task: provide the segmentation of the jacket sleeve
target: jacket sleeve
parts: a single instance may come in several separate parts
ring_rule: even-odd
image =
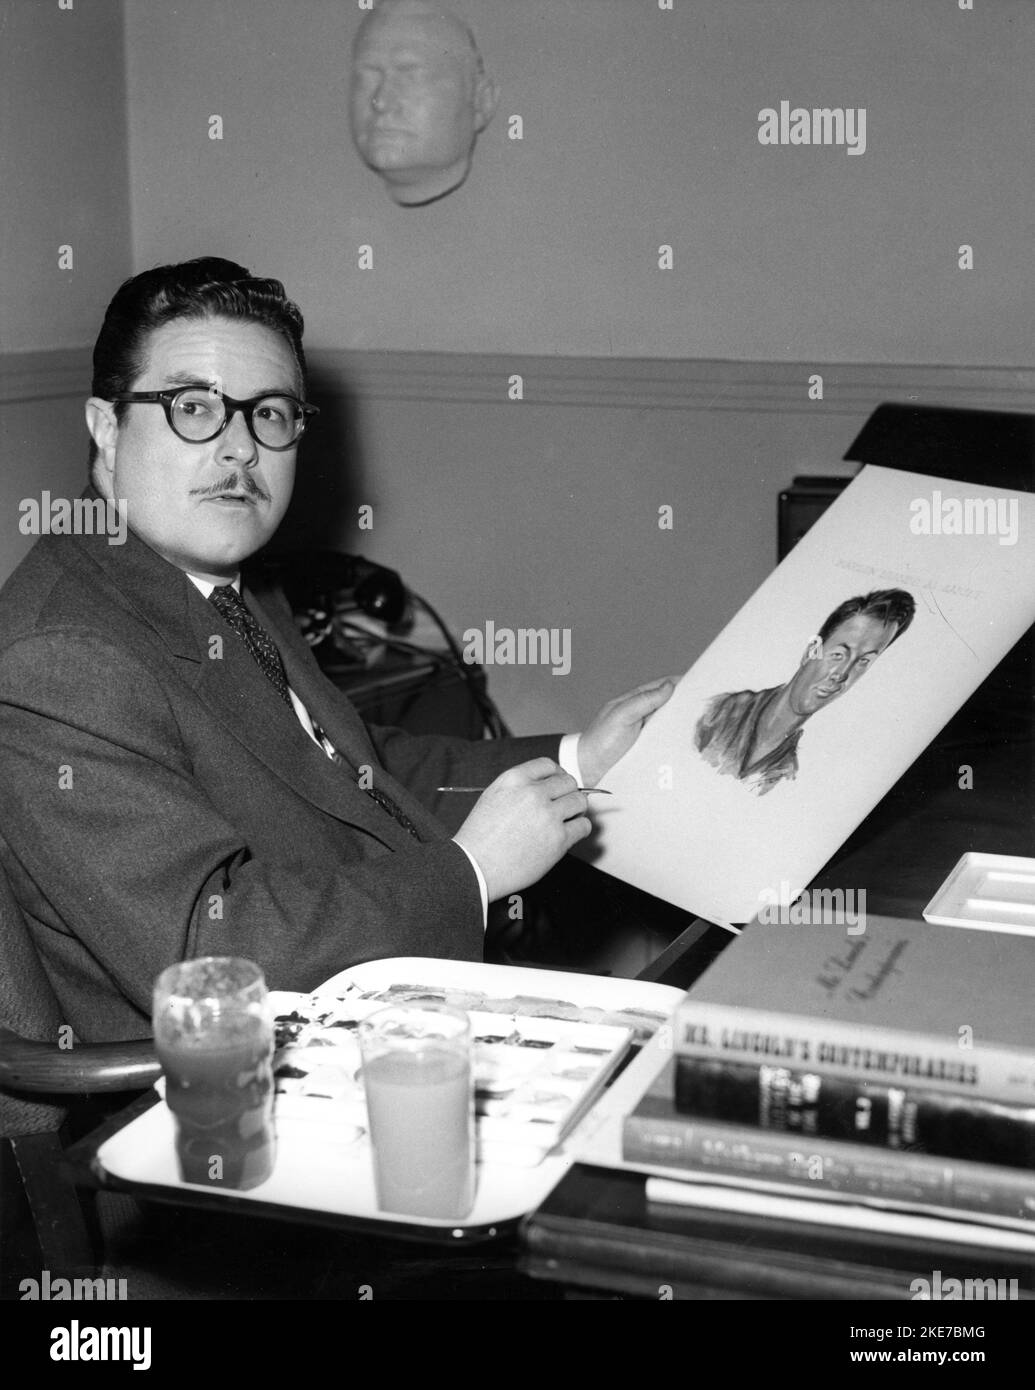
[[[557,759],[561,735],[551,735],[476,741],[436,735],[412,735],[399,728],[386,726],[366,726],[381,763],[391,775],[400,781],[452,831],[458,828],[477,799],[477,794],[439,793],[440,786],[486,786],[506,770],[521,763],[543,757]]]
[[[414,735],[397,727],[364,724],[381,765],[442,821],[451,832],[458,828],[476,799],[475,795],[441,794],[436,788],[447,785],[485,786],[510,767],[542,756],[557,760],[561,738],[560,734],[491,740],[476,740],[440,735]],[[282,647],[289,644],[298,660],[305,662],[327,684],[329,696],[347,706],[350,719],[359,717],[345,694],[321,672],[307,644],[301,639],[283,590],[259,584],[256,591],[269,619],[277,625],[277,638]]]
[[[308,990],[351,964],[395,954],[478,959],[482,953],[482,912],[476,876],[462,850],[450,840],[422,843],[371,859],[331,860],[309,856],[272,865],[255,859],[240,831],[216,809],[195,773],[169,697],[156,675],[119,645],[70,627],[22,638],[0,658],[0,827],[30,921],[41,935],[60,933],[66,959],[72,937],[146,1021],[155,975],[175,960],[203,954],[240,954],[261,963],[272,988]],[[86,1039],[94,1035],[89,1018],[69,1018]]]

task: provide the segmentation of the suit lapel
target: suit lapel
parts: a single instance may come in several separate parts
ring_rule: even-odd
[[[389,795],[415,824],[423,840],[440,840],[446,832],[440,821],[400,783],[381,766],[362,719],[341,692],[336,691],[319,667],[290,616],[282,620],[278,606],[268,601],[266,607],[253,589],[245,588],[247,600],[256,616],[273,636],[282,657],[290,686],[305,706],[312,720],[323,729],[331,743],[354,769],[368,766],[374,769],[374,786]],[[334,764],[302,733],[330,770],[354,787],[352,769]],[[385,819],[403,834],[406,843],[412,844],[411,837],[364,793],[360,791],[361,800],[373,809],[378,820]]]
[[[365,831],[393,849],[412,843],[410,835],[358,788],[348,769],[332,762],[304,731],[293,710],[284,704],[243,643],[196,589],[190,606],[199,645],[215,654],[203,662],[196,692],[225,726],[231,735],[300,796],[330,815]],[[279,637],[258,604],[248,595],[249,605],[280,646]],[[308,701],[294,683],[294,661],[285,661],[289,683],[309,709]]]
[[[130,530],[122,547],[110,547],[101,535],[63,537],[59,555],[65,564],[85,567],[94,583],[99,570],[113,600],[135,613],[181,662],[182,675],[232,736],[303,798],[335,818],[365,831],[391,849],[412,847],[412,837],[358,786],[348,768],[333,762],[305,733],[293,711],[284,704],[245,646],[183,572],[157,554]],[[246,584],[243,593],[255,616],[266,626],[281,652],[290,685],[315,720],[353,766],[372,765],[378,784],[410,816],[424,840],[440,840],[446,833],[442,824],[381,768],[362,722],[344,698],[336,698],[289,616],[281,621],[276,604],[264,606]],[[99,496],[89,485],[83,495],[91,499]]]
[[[376,754],[361,718],[347,701],[339,698],[334,688],[323,674],[293,621],[282,616],[268,594],[259,594],[248,585],[246,589],[247,601],[255,614],[274,638],[284,663],[290,685],[305,706],[313,721],[323,728],[332,743],[354,767],[376,762]]]

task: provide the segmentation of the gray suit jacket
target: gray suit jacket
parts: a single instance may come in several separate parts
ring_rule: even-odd
[[[373,768],[374,784],[396,800],[420,830],[417,842],[311,741],[240,642],[182,572],[129,533],[125,546],[109,545],[103,536],[43,536],[0,592],[0,855],[68,1023],[86,1040],[148,1036],[152,981],[171,962],[204,954],[237,954],[260,962],[272,988],[309,990],[338,970],[367,959],[406,954],[478,959],[482,952],[482,914],[477,879],[468,859],[433,813],[439,784],[486,784],[507,767],[536,756],[558,756],[559,737],[476,742],[365,727],[354,708],[319,669],[284,603],[244,587],[244,597],[281,649],[290,684],[337,748],[356,766]]]

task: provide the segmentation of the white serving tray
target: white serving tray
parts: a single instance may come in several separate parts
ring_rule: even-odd
[[[113,1186],[169,1200],[177,1189],[218,1201],[231,1197],[237,1205],[251,1203],[267,1214],[311,1213],[316,1221],[340,1216],[342,1225],[360,1227],[375,1223],[379,1229],[440,1239],[489,1239],[502,1233],[541,1203],[573,1161],[575,1137],[597,1114],[628,1110],[650,1080],[650,1063],[641,1052],[610,1086],[563,1144],[535,1167],[522,1167],[487,1159],[478,1163],[477,1197],[472,1212],[461,1223],[382,1212],[376,1205],[371,1153],[367,1139],[344,1114],[316,1122],[298,1119],[290,1110],[278,1124],[275,1171],[267,1181],[248,1192],[182,1183],[175,1158],[174,1120],[163,1099],[100,1145],[96,1159],[103,1179]],[[313,993],[331,993],[352,984],[369,991],[406,983],[482,994],[495,1000],[523,996],[528,1000],[559,1001],[587,1009],[650,1011],[667,1020],[684,995],[679,989],[651,983],[554,971],[424,958],[392,958],[364,963],[338,974]]]
[[[969,852],[963,855],[923,912],[924,919],[930,923],[1035,936],[1035,858]]]

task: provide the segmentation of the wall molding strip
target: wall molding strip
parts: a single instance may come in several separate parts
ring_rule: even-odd
[[[317,396],[342,390],[361,399],[506,405],[511,376],[523,377],[523,405],[640,409],[857,414],[884,400],[1026,412],[1035,410],[1035,368],[973,367],[939,365],[752,362],[689,359],[685,360],[372,351],[314,348],[307,353]],[[92,358],[88,347],[0,354],[0,405],[88,395]],[[823,400],[808,400],[808,378],[817,373],[823,377]]]

